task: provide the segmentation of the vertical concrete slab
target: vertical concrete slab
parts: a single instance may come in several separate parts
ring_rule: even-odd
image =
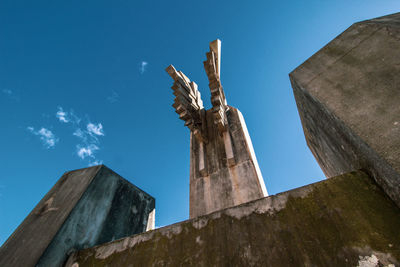
[[[239,110],[228,105],[220,79],[221,47],[221,41],[217,39],[210,43],[210,51],[206,53],[206,59],[203,63],[209,81],[212,109],[205,110],[196,84],[180,71],[178,71],[171,65],[165,69],[174,81],[172,88],[176,97],[173,106],[181,119],[185,121],[185,124],[190,130],[190,218],[196,217],[229,207],[267,196],[268,194],[257,161],[249,134],[243,117]]]
[[[400,51],[400,12],[388,16],[360,22],[353,25],[293,71],[290,76],[307,143],[326,176],[330,177],[361,168],[367,170],[375,179],[390,197],[400,206]]]
[[[65,173],[56,184],[39,203],[3,245],[0,249],[0,266],[63,266],[68,254],[80,249],[85,248],[134,234],[145,232],[148,225],[149,216],[154,213],[155,203],[154,198],[136,187],[108,168],[102,165]]]
[[[230,106],[227,112],[227,131],[221,135],[217,125],[214,122],[213,110],[206,110],[206,119],[208,142],[203,144],[196,138],[191,137],[191,157],[190,162],[191,166],[190,179],[190,219],[195,217],[264,197],[268,195],[265,186],[257,161],[248,131],[243,117],[239,110]]]

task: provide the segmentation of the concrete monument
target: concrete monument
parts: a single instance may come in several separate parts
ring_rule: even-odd
[[[399,153],[400,97],[399,90],[400,13],[355,24],[295,70],[290,75],[307,142],[327,176],[332,178],[275,195],[261,198],[267,194],[242,115],[238,110],[228,105],[220,81],[220,40],[212,42],[204,65],[210,82],[212,109],[205,110],[196,84],[171,65],[166,69],[174,80],[175,109],[190,130],[191,142],[190,181],[190,220],[149,231],[154,199],[126,182],[107,168],[99,166],[67,173],[44,198],[3,246],[0,251],[0,266],[33,266],[37,261],[39,266],[56,266],[70,254],[64,265],[68,267],[113,266],[373,266],[400,266]]]
[[[197,85],[181,72],[176,70],[171,64],[166,70],[174,81],[172,88],[176,97],[173,106],[181,119],[185,121],[185,124],[190,130],[190,219],[195,217],[228,207],[234,206],[267,196],[267,192],[257,161],[244,119],[240,111],[233,107],[228,105],[220,80],[221,58],[221,41],[217,39],[210,43],[210,51],[206,54],[207,58],[204,62],[204,67],[209,80],[209,87],[211,91],[211,98],[212,108],[205,111]]]
[[[262,195],[261,175],[246,166],[257,166],[250,142],[246,138],[247,132],[239,112],[226,104],[219,78],[220,62],[220,45],[218,41],[212,43],[205,65],[210,81],[213,109],[204,111],[196,85],[171,66],[167,69],[176,82],[173,87],[176,98],[174,106],[191,131],[191,219],[186,221],[79,251],[71,255],[67,262],[67,267],[106,266],[331,266],[400,266],[400,214],[399,210],[400,130],[399,64],[400,60],[400,13],[391,15],[355,24],[290,74],[296,100],[308,144],[329,179],[292,190],[232,207],[222,208],[243,201],[240,197]],[[222,210],[210,212],[218,207]]]

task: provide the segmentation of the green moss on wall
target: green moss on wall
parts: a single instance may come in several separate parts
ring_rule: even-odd
[[[74,262],[78,262],[80,267],[87,266],[257,266],[356,266],[362,256],[376,255],[383,264],[393,263],[398,265],[400,258],[400,213],[398,208],[364,172],[353,172],[321,182],[204,216],[126,239],[119,240],[99,247],[82,250],[74,256]]]

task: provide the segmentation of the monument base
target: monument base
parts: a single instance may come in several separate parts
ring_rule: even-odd
[[[238,266],[355,266],[369,260],[377,261],[384,265],[400,263],[400,214],[399,209],[367,174],[361,171],[349,173],[313,184],[230,208],[186,221],[77,252],[70,257],[66,266]]]

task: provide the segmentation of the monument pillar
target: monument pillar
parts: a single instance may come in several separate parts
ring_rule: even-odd
[[[209,87],[211,91],[211,102],[213,107],[205,111],[197,84],[192,81],[180,71],[177,71],[171,64],[166,70],[174,80],[172,88],[176,97],[173,106],[181,119],[185,121],[185,125],[190,129],[190,216],[192,218],[225,208],[248,202],[268,195],[257,161],[251,141],[243,116],[239,110],[227,104],[224,92],[220,80],[221,44],[220,40],[216,40],[210,43],[210,51],[206,53],[207,58],[204,65],[209,81]]]

